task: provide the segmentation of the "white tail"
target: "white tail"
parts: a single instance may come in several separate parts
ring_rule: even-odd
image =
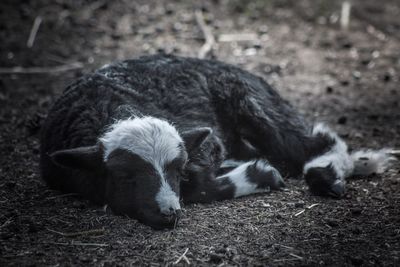
[[[375,173],[379,174],[387,170],[390,166],[392,161],[396,159],[392,155],[392,149],[385,148],[378,150],[362,150],[353,152],[351,155],[352,161],[353,159],[354,169],[352,175],[367,175]]]

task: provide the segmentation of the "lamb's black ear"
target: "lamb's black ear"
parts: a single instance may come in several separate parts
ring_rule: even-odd
[[[212,133],[212,129],[207,127],[200,127],[202,128],[197,128],[184,132],[181,134],[183,139],[184,140],[187,151],[190,151],[196,148],[201,145],[206,138]]]
[[[102,150],[98,144],[93,146],[89,146],[74,148],[72,149],[60,150],[50,154],[52,161],[56,164],[63,167],[74,169],[89,170],[93,170],[98,169],[102,166],[103,162]]]

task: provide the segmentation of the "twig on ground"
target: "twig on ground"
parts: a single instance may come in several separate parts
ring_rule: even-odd
[[[310,209],[319,205],[319,203],[314,203],[316,204],[313,204],[307,207],[307,209]]]
[[[282,247],[290,250],[294,250],[294,248],[293,247],[285,246],[287,245],[277,244]]]
[[[306,209],[305,209],[303,209],[295,214],[294,213],[294,217],[296,217],[304,213],[306,210],[307,209],[310,209],[314,207],[319,205],[319,203],[314,203],[316,204],[311,204],[310,206],[306,207]]]
[[[98,229],[89,230],[85,231],[75,232],[65,233],[57,231],[47,228],[48,231],[58,234],[65,237],[75,237],[85,235],[99,235],[104,233],[105,231],[105,229],[104,228]]]
[[[297,255],[293,253],[289,253],[289,255],[300,260],[303,260],[303,257]]]
[[[195,14],[196,21],[200,28],[204,36],[205,42],[201,48],[198,54],[198,58],[205,58],[211,51],[214,47],[216,42],[210,28],[206,25],[203,14],[201,10],[197,10],[196,9]]]
[[[25,68],[20,66],[9,68],[0,68],[0,74],[33,74],[50,73],[54,73],[67,71],[77,69],[83,68],[83,64],[79,62],[75,62],[75,63],[68,64],[51,67],[29,67]]]
[[[102,247],[106,247],[110,245],[103,243],[91,243],[75,242],[73,241],[69,243],[53,242],[49,243],[52,244],[56,245],[73,246],[89,246]]]
[[[304,209],[300,211],[293,215],[296,217],[300,215],[305,212],[305,209]]]
[[[31,29],[29,37],[26,45],[27,45],[28,48],[31,48],[33,45],[36,38],[36,36],[42,21],[42,18],[39,16],[37,16],[34,21],[33,25]]]
[[[174,265],[178,264],[182,259],[185,260],[186,263],[189,264],[190,264],[190,263],[187,257],[186,256],[187,251],[188,253],[189,248],[186,248],[186,250],[184,252],[173,264]]]
[[[66,197],[71,196],[75,196],[79,194],[76,193],[70,193],[66,194],[63,194],[50,197],[46,198],[46,200],[51,200],[53,199]]]
[[[347,30],[349,26],[350,21],[351,3],[348,1],[344,1],[342,4],[340,20],[341,28],[345,30]]]

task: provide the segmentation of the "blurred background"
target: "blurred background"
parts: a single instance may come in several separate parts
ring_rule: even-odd
[[[188,247],[187,261],[181,259],[177,264],[283,265],[395,265],[400,263],[400,226],[399,166],[380,177],[349,181],[349,191],[345,200],[339,201],[311,197],[302,181],[291,181],[291,194],[277,193],[204,206],[196,205],[187,208],[187,218],[177,230],[170,232],[155,232],[129,219],[105,215],[85,202],[68,197],[58,198],[55,193],[46,188],[37,173],[40,125],[50,105],[66,86],[81,76],[109,62],[156,53],[164,53],[221,60],[241,67],[261,76],[277,88],[279,92],[311,120],[326,121],[353,147],[400,147],[400,95],[399,82],[400,60],[400,2],[396,0],[377,1],[373,0],[271,0],[147,1],[18,0],[1,0],[0,7],[0,209],[0,263],[13,265],[44,264],[112,264],[162,265],[175,263]],[[70,238],[58,235],[48,229],[67,232],[95,228],[105,229],[102,235]],[[76,245],[76,241],[89,243],[93,246]],[[304,209],[305,215],[293,216]]]

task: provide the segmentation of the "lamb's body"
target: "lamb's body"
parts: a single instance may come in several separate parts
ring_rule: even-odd
[[[107,66],[79,80],[67,88],[51,110],[43,130],[41,154],[41,161],[43,177],[53,188],[80,193],[99,203],[105,202],[106,181],[97,178],[102,174],[70,170],[60,173],[59,167],[52,162],[48,155],[59,150],[92,145],[96,144],[101,136],[117,121],[127,119],[133,116],[150,116],[166,120],[172,123],[180,133],[195,127],[209,127],[213,129],[215,138],[208,138],[199,151],[205,150],[217,140],[221,139],[226,151],[226,158],[240,160],[249,160],[259,157],[265,158],[285,176],[297,177],[302,174],[305,163],[329,150],[336,140],[326,133],[312,133],[312,126],[284,100],[262,79],[238,68],[220,62],[170,56],[157,55],[124,61]],[[208,155],[198,157],[197,161],[216,160]],[[184,185],[182,196],[188,195]]]
[[[137,114],[148,115],[169,120],[181,131],[194,127],[203,126],[211,127],[223,141],[227,151],[227,158],[248,159],[248,147],[242,140],[250,141],[252,134],[248,128],[252,122],[247,120],[246,115],[239,112],[254,112],[254,119],[267,119],[271,128],[270,134],[262,140],[266,149],[263,153],[272,163],[278,166],[285,162],[288,168],[279,167],[281,171],[296,176],[301,174],[306,144],[302,138],[311,134],[311,126],[262,79],[233,66],[214,61],[207,61],[195,59],[164,56],[150,56],[134,60],[129,60],[110,65],[78,81],[67,88],[62,98],[58,100],[50,112],[51,128],[44,131],[46,142],[43,151],[52,152],[57,150],[95,143],[97,139],[115,120],[127,118]],[[248,104],[254,104],[261,110],[248,110]],[[269,115],[264,118],[257,118],[261,113]],[[55,129],[53,123],[58,126]]]

